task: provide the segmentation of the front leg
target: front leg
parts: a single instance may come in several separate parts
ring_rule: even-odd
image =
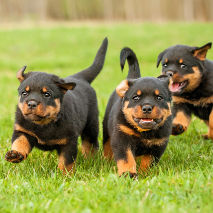
[[[152,166],[154,158],[152,155],[147,155],[149,154],[145,155],[139,157],[140,161],[139,172],[142,173],[146,173],[148,169]]]
[[[74,170],[75,166],[75,162],[77,155],[77,139],[74,141],[69,141],[71,142],[65,145],[61,145],[58,150],[59,159],[58,168],[64,173],[62,174],[72,173]]]
[[[172,111],[173,113],[172,133],[172,135],[177,135],[181,134],[185,131],[186,131],[190,123],[191,119],[191,112],[187,105],[183,103],[176,103],[174,102]]]
[[[18,163],[26,159],[28,155],[31,151],[33,147],[33,143],[36,139],[31,136],[30,136],[26,134],[15,130],[13,134],[12,141],[12,146],[11,150],[7,152],[5,156],[5,160],[6,160],[13,163]]]
[[[204,139],[212,139],[213,141],[213,108],[209,116],[209,120],[210,121],[206,122],[208,126],[209,127],[208,132],[205,136],[204,134]]]
[[[131,145],[129,142],[131,141],[129,137],[127,136],[122,135],[122,133],[117,133],[112,136],[112,149],[115,160],[117,164],[118,171],[118,175],[121,176],[126,173],[129,173],[130,177],[134,177],[133,178],[137,176],[136,168],[136,164],[135,157],[132,150]]]

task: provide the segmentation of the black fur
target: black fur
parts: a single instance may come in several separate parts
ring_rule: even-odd
[[[168,142],[169,136],[171,132],[171,125],[172,119],[169,107],[171,99],[171,95],[168,89],[168,77],[162,76],[158,79],[149,77],[144,78],[140,78],[140,71],[137,59],[132,50],[128,48],[124,48],[121,52],[121,68],[123,69],[126,57],[129,63],[129,73],[126,82],[128,82],[128,89],[122,98],[114,90],[109,100],[106,110],[103,122],[103,135],[104,153],[106,157],[112,157],[107,155],[107,148],[108,150],[110,145],[106,144],[110,141],[112,152],[117,163],[121,160],[123,160],[128,163],[127,150],[131,150],[133,156],[136,157],[144,155],[150,155],[154,157],[153,162],[158,162],[166,147]],[[124,112],[125,104],[128,100],[128,109],[135,109],[135,107],[142,107],[148,105],[152,106],[154,112],[154,107],[158,107],[159,110],[166,110],[170,113],[163,123],[159,124],[160,119],[154,119],[151,125],[147,124],[137,124],[142,129],[149,129],[149,131],[139,131],[136,126],[129,122]],[[132,135],[124,133],[119,127],[121,125],[126,126]],[[152,144],[153,140],[165,138],[160,145]],[[136,95],[139,89],[143,93],[140,95]],[[159,90],[159,95],[154,94],[155,90]],[[133,176],[136,175],[135,172],[128,170],[126,172],[134,173]],[[131,52],[131,58],[127,56]],[[158,100],[158,96],[162,98],[164,99]],[[145,141],[150,140],[149,144]],[[122,175],[122,170],[119,175]]]
[[[176,135],[183,133],[187,128],[192,114],[197,116],[204,121],[209,124],[213,122],[210,118],[210,113],[212,112],[213,102],[213,61],[207,60],[206,57],[207,52],[211,47],[211,43],[207,43],[207,44],[201,47],[194,47],[183,45],[178,45],[170,47],[159,54],[157,62],[157,67],[162,61],[162,73],[170,75],[173,82],[180,82],[185,78],[185,87],[179,89],[174,91],[171,84],[170,88],[173,93],[174,106],[173,109],[174,118],[173,127],[173,134]],[[187,125],[182,122],[183,119],[178,118],[178,112],[182,112],[187,121],[188,119]],[[190,90],[190,81],[195,85]],[[208,135],[211,139],[213,135]],[[183,61],[180,64],[180,58]],[[195,73],[195,67],[198,70]],[[190,74],[190,78],[186,77]]]
[[[80,135],[83,141],[85,141],[90,144],[91,148],[98,149],[98,132],[99,127],[98,118],[98,111],[97,100],[95,91],[90,85],[103,67],[108,44],[107,38],[105,38],[97,54],[93,63],[89,68],[71,76],[62,79],[55,75],[39,72],[31,72],[24,75],[24,71],[26,67],[19,71],[17,76],[21,83],[18,89],[20,100],[16,112],[16,116],[15,127],[12,139],[12,150],[14,145],[13,142],[19,140],[23,134],[26,138],[31,150],[34,146],[43,150],[51,150],[56,149],[60,157],[64,159],[64,169],[62,164],[58,166],[63,170],[69,170],[69,166],[75,161],[77,154],[77,140]],[[9,160],[11,156],[10,151],[6,154],[6,160],[13,162],[15,162],[15,155],[14,157],[14,161]],[[16,150],[25,157],[21,150]],[[56,112],[53,117],[52,112]],[[18,147],[22,147],[19,143]],[[24,141],[25,146],[23,148],[27,147]],[[59,140],[63,140],[64,138],[65,142]],[[49,114],[47,114],[47,109]]]

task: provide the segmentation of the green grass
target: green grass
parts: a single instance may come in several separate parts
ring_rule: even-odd
[[[158,76],[161,72],[156,67],[156,60],[159,52],[171,45],[178,44],[203,45],[213,39],[213,24],[191,24],[171,23],[169,24],[128,24],[77,26],[70,27],[60,26],[44,28],[35,27],[27,29],[0,29],[0,157],[0,212],[92,212],[187,212],[212,212],[213,206],[213,142],[209,140],[205,141],[200,136],[208,129],[203,122],[198,119],[194,118],[188,131],[181,136],[171,137],[168,147],[158,165],[150,170],[147,175],[139,176],[139,181],[133,181],[128,178],[118,178],[116,174],[116,167],[114,162],[108,162],[103,159],[100,151],[94,159],[84,159],[81,154],[78,155],[76,172],[73,176],[65,177],[57,169],[57,157],[56,152],[44,152],[34,149],[26,161],[19,164],[12,164],[5,161],[4,156],[11,146],[11,138],[13,127],[15,107],[17,100],[17,88],[19,84],[16,75],[17,70],[26,64],[29,70],[39,70],[56,74],[62,77],[75,73],[90,65],[103,38],[108,35],[109,45],[104,68],[92,85],[97,92],[100,113],[99,118],[101,124],[105,108],[110,94],[119,82],[124,79],[127,74],[127,67],[122,74],[119,65],[119,54],[122,47],[127,46],[132,48],[138,56],[143,76]],[[213,51],[209,50],[208,57],[213,59]],[[102,142],[102,132],[100,130],[99,141]]]

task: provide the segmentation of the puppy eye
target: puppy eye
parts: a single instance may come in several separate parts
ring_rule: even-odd
[[[165,63],[164,62],[163,67],[167,67],[168,65],[169,64]]]
[[[183,64],[180,65],[180,66],[182,69],[187,67],[187,65]]]
[[[48,92],[45,92],[44,95],[44,97],[50,97],[52,95]]]
[[[133,101],[137,101],[141,98],[139,96],[135,96],[131,99],[135,100]]]
[[[163,100],[163,97],[161,96],[156,96],[157,100]]]
[[[24,91],[22,92],[22,96],[27,96],[28,94],[28,92]]]

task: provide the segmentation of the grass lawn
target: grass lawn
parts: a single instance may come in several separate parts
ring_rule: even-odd
[[[17,88],[19,83],[16,77],[17,70],[26,64],[29,70],[38,70],[56,74],[62,77],[75,73],[90,65],[103,38],[108,35],[109,45],[104,68],[96,80],[92,84],[97,92],[99,106],[100,132],[99,137],[100,145],[102,140],[102,129],[101,124],[108,99],[111,93],[119,82],[124,79],[127,74],[127,67],[122,74],[119,65],[119,56],[121,48],[128,45],[136,52],[141,66],[142,76],[158,76],[161,72],[156,67],[156,59],[161,50],[175,44],[185,44],[197,46],[201,46],[213,39],[213,24],[188,24],[173,23],[169,24],[126,24],[79,26],[36,27],[19,29],[0,29],[0,160],[0,212],[4,213],[11,212],[80,212],[88,213],[93,212],[179,212],[212,212],[213,206],[213,142],[209,140],[205,141],[200,136],[208,129],[203,122],[194,117],[188,131],[180,136],[171,136],[169,145],[157,167],[152,168],[148,174],[139,176],[139,181],[134,181],[128,178],[117,178],[115,163],[104,160],[100,151],[94,159],[84,159],[79,151],[76,173],[72,176],[63,176],[57,169],[57,157],[56,152],[44,152],[34,149],[27,159],[19,164],[12,164],[4,160],[4,155],[11,146],[11,137],[13,129],[15,106],[17,102]],[[208,58],[213,59],[213,49],[208,52]]]

